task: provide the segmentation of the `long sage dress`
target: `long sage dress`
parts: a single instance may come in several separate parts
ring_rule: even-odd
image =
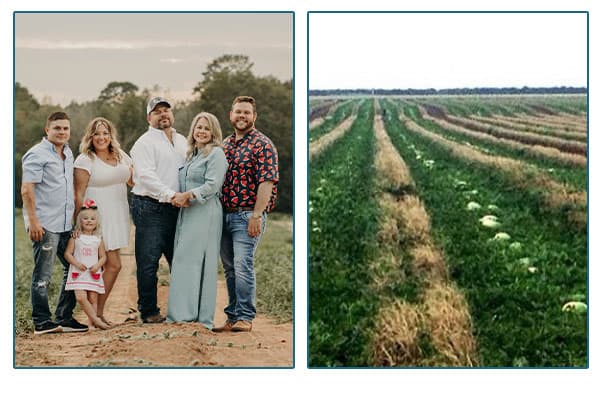
[[[213,147],[207,157],[199,150],[192,157],[179,171],[180,192],[192,191],[196,197],[191,202],[189,207],[181,209],[178,218],[174,244],[174,254],[172,263],[167,313],[167,320],[171,322],[182,321],[190,322],[197,321],[212,330],[216,299],[218,259],[222,229],[222,207],[218,196],[220,192],[228,166],[223,150],[219,147]]]

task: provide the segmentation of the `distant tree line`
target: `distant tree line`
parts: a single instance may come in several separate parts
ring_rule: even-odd
[[[192,101],[174,103],[175,126],[176,130],[187,137],[192,119],[199,111],[207,111],[217,115],[225,137],[233,132],[229,119],[229,112],[233,99],[239,95],[250,95],[256,99],[258,116],[256,127],[272,139],[278,151],[279,157],[280,178],[276,211],[293,213],[293,85],[291,80],[283,82],[271,76],[257,78],[252,71],[253,64],[246,55],[224,55],[213,60],[202,74],[202,78],[194,88],[190,88],[193,94]],[[43,138],[46,117],[53,111],[65,110],[71,118],[71,133],[70,146],[77,157],[79,144],[89,121],[95,117],[102,116],[112,121],[117,128],[119,143],[128,154],[136,139],[147,129],[146,104],[152,95],[164,95],[157,86],[151,89],[140,89],[132,82],[109,82],[94,100],[81,103],[72,102],[66,107],[49,104],[42,104],[20,83],[16,81],[14,94],[15,104],[14,159],[15,207],[23,207],[20,192],[22,172],[21,160],[26,151]]]
[[[549,94],[587,94],[587,87],[568,87],[564,86],[556,87],[529,87],[525,86],[520,88],[514,87],[505,87],[501,88],[491,87],[462,88],[436,89],[431,88],[427,89],[367,89],[363,88],[357,89],[341,89],[309,90],[309,96],[317,96],[374,95],[416,95],[420,96],[433,95],[502,95]]]

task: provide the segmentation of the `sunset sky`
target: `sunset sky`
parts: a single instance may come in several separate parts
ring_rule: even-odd
[[[289,80],[292,76],[292,14],[259,13],[238,14],[219,13],[18,13],[15,18],[15,79],[33,93],[39,101],[48,96],[53,102],[67,105],[71,100],[84,101],[94,99],[110,81],[130,81],[142,89],[159,85],[163,94],[176,99],[189,99],[192,95],[192,89],[202,78],[202,73],[212,60],[224,54],[246,54],[254,64],[254,73],[259,76],[272,75],[282,80]]]

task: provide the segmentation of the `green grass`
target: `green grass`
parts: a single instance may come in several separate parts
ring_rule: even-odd
[[[544,210],[538,193],[517,189],[503,173],[469,161],[452,157],[447,150],[406,130],[398,120],[390,119],[386,124],[386,128],[395,146],[409,166],[420,198],[424,201],[431,218],[434,238],[441,246],[449,264],[452,278],[465,294],[473,318],[482,366],[533,366],[537,367],[560,366],[585,366],[587,362],[587,344],[586,315],[566,313],[561,310],[562,305],[576,295],[587,295],[587,234],[568,225],[558,212]],[[477,219],[488,213],[498,216],[502,224],[501,229],[491,230],[481,225]],[[512,238],[508,243],[489,240],[499,231],[507,232]],[[475,201],[485,207],[478,211],[467,211],[466,206],[469,201]],[[508,245],[516,240],[522,244],[521,250],[511,250]],[[484,209],[492,203],[500,209],[493,212]],[[433,168],[428,168],[422,160],[434,160]],[[529,259],[530,265],[523,264],[524,257]],[[529,272],[528,267],[538,268],[533,272]],[[458,181],[464,181],[466,186],[458,185]],[[422,155],[417,159],[416,150]]]
[[[256,252],[255,267],[257,283],[257,311],[266,313],[282,322],[290,322],[293,317],[293,256],[292,217],[286,214],[274,213],[268,216],[266,229]]]
[[[483,149],[488,154],[517,159],[536,166],[557,181],[572,186],[578,190],[587,190],[587,172],[584,168],[573,166],[566,166],[560,162],[541,156],[535,156],[522,150],[512,149],[500,144],[494,144],[462,134],[460,132],[448,130],[430,121],[423,119],[416,106],[407,107],[407,115],[417,123],[428,130],[436,133],[443,137],[461,144],[468,143],[476,145],[479,149]]]
[[[326,116],[325,120],[322,124],[315,128],[310,130],[309,140],[312,141],[328,133],[337,126],[344,120],[349,117],[352,113],[357,104],[357,101],[348,100],[339,105],[332,115]]]
[[[332,146],[328,148],[311,164],[309,214],[310,246],[309,253],[310,273],[309,277],[310,295],[309,318],[309,366],[349,366],[366,365],[368,357],[367,348],[369,326],[379,301],[369,290],[369,262],[375,250],[378,206],[374,194],[375,188],[372,181],[375,174],[373,163],[374,153],[374,137],[372,133],[373,117],[373,101],[362,103],[353,127]]]
[[[293,295],[292,226],[292,217],[286,214],[274,213],[269,215],[266,230],[257,249],[255,266],[257,279],[257,307],[259,311],[267,314],[282,322],[292,321]],[[30,293],[31,277],[33,269],[33,260],[31,242],[25,232],[21,209],[16,209],[15,214],[15,308],[16,321],[15,330],[16,335],[34,331],[31,317]],[[56,304],[62,279],[62,265],[56,260],[49,291],[49,302],[52,313]],[[168,286],[168,267],[166,263],[161,263],[158,273],[159,285]]]

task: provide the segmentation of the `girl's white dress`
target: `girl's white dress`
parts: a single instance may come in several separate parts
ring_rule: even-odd
[[[102,229],[102,233],[106,251],[127,247],[129,243],[129,237],[130,225],[126,183],[130,176],[129,166],[133,163],[131,159],[125,152],[121,151],[121,161],[115,166],[106,163],[96,156],[92,158],[86,154],[80,154],[74,162],[74,167],[86,170],[90,176],[84,199],[92,199],[97,203]]]
[[[98,262],[99,256],[98,251],[101,240],[99,236],[80,234],[79,238],[75,239],[74,253],[74,257],[88,267],[85,272],[70,264],[65,290],[80,290],[93,291],[101,294],[105,293],[104,283],[102,275],[102,268],[98,271],[97,275],[92,275],[89,268]]]

